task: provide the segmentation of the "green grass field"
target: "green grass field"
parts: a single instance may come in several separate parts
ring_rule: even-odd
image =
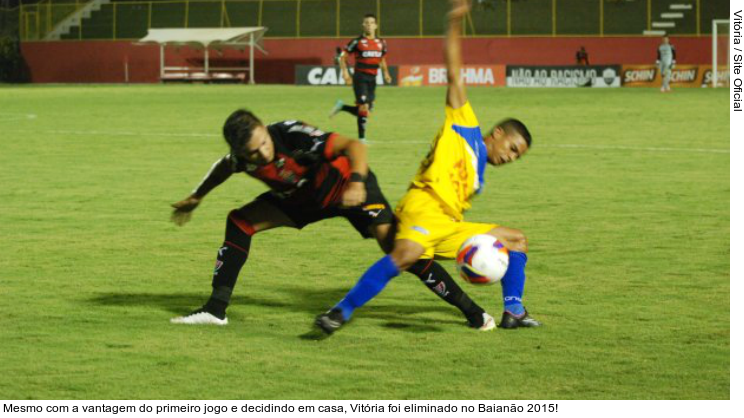
[[[303,339],[316,315],[336,302],[381,254],[373,241],[363,241],[344,220],[330,220],[301,230],[281,229],[258,235],[237,286],[227,328],[171,326],[169,318],[199,306],[208,297],[216,249],[222,243],[226,213],[265,190],[258,181],[237,175],[207,197],[190,223],[181,229],[169,222],[169,204],[186,196],[226,148],[220,134],[225,117],[237,107],[249,107],[265,120],[299,119],[355,137],[355,119],[343,114],[329,121],[326,112],[337,97],[351,100],[351,89],[283,86],[8,86],[0,87],[0,317],[0,399],[326,399],[729,399],[729,273],[729,125],[726,90],[680,89],[664,96],[655,89],[469,89],[470,99],[484,127],[504,116],[517,116],[531,128],[535,143],[524,160],[488,171],[485,193],[477,198],[467,220],[499,223],[524,230],[531,242],[525,305],[546,325],[540,329],[478,333],[466,327],[458,311],[435,298],[413,275],[400,276],[341,332],[322,342]],[[381,88],[370,130],[370,162],[390,202],[398,201],[443,120],[444,88]],[[501,310],[500,288],[467,287],[470,294],[496,316]]]

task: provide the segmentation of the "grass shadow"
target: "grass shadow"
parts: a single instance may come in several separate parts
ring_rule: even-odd
[[[233,296],[231,304],[234,306],[249,305],[296,312],[304,312],[313,315],[323,312],[346,294],[349,288],[318,289],[301,286],[286,285],[282,287],[270,289],[270,294],[282,296],[275,298],[262,297],[254,294]],[[437,320],[438,324],[449,324],[462,325],[464,320],[456,309],[433,299],[429,304],[413,306],[402,301],[398,304],[376,304],[364,308],[359,314],[384,322],[379,326],[410,332],[442,331],[438,327],[422,323],[423,320],[413,317],[428,313],[444,314],[452,319]],[[185,314],[202,305],[208,297],[208,293],[152,293],[138,292],[136,293],[103,293],[90,298],[87,302],[98,306],[119,307],[153,306],[173,314]],[[230,317],[240,320],[240,316],[233,313]],[[304,337],[300,337],[304,339],[318,339]]]
[[[87,300],[94,305],[120,307],[153,306],[174,314],[185,314],[201,306],[208,299],[208,294],[200,293],[102,293]],[[291,305],[283,302],[262,298],[241,295],[232,298],[231,305],[254,305],[267,307],[289,309]]]

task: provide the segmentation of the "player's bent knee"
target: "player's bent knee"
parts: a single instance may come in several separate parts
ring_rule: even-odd
[[[527,238],[525,234],[520,230],[516,229],[509,229],[508,233],[503,238],[507,247],[511,251],[516,251],[526,253],[528,252],[528,247]]]
[[[527,242],[527,238],[523,231],[516,229],[514,230],[513,239],[518,242],[522,242],[526,243]]]
[[[370,228],[370,232],[376,239],[380,247],[385,254],[389,254],[393,251],[394,245],[395,229],[392,224],[380,224]]]
[[[390,254],[394,262],[400,271],[404,271],[409,269],[412,265],[418,261],[422,255],[422,252],[410,247],[404,247],[396,246]]]
[[[513,238],[513,242],[514,250],[525,253],[529,252],[528,251],[528,243],[526,235],[520,230],[516,230],[516,233]]]
[[[252,223],[248,221],[244,218],[239,210],[235,209],[229,213],[227,221],[228,225],[228,229],[236,229],[248,236],[252,236],[258,232]]]
[[[504,243],[508,250],[526,253],[528,252],[528,243],[526,235],[521,230],[517,229],[502,227],[498,227],[488,233],[493,236],[494,236]]]

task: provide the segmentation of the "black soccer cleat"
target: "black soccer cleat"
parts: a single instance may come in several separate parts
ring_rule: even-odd
[[[487,313],[479,306],[474,304],[474,306],[465,315],[467,319],[468,325],[470,327],[480,331],[490,331],[496,327],[495,320],[492,316]]]
[[[343,317],[341,310],[337,308],[333,308],[327,312],[316,317],[315,325],[321,329],[324,333],[330,335],[342,327],[346,322]]]
[[[508,329],[516,329],[522,327],[538,327],[542,325],[542,323],[531,317],[529,315],[525,308],[525,312],[521,315],[515,315],[508,311],[504,311],[502,317],[500,324],[498,326],[499,328]]]

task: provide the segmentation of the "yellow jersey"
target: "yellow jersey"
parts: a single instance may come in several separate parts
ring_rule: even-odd
[[[481,191],[484,183],[484,174],[487,163],[487,152],[477,119],[468,101],[463,106],[457,109],[446,106],[446,118],[443,126],[432,143],[430,152],[422,162],[409,189],[421,189],[435,196],[442,204],[447,214],[458,220],[463,220],[463,212],[471,207],[470,201],[473,195]]]

